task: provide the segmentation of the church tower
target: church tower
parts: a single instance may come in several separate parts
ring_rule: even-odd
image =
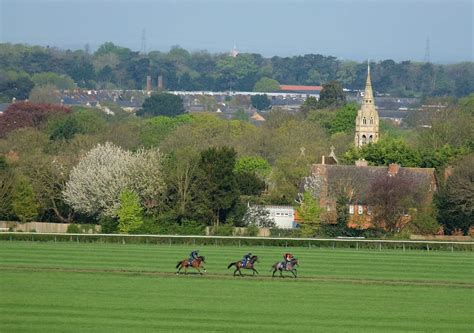
[[[370,65],[368,65],[368,72],[364,94],[362,103],[356,119],[355,140],[355,145],[359,148],[366,144],[370,143],[374,143],[378,141],[379,137],[379,117],[375,107],[370,75]]]

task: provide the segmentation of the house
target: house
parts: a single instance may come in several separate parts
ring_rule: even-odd
[[[435,170],[431,168],[424,168],[402,167],[397,164],[391,164],[388,166],[369,166],[366,160],[357,160],[355,165],[326,164],[324,157],[321,164],[313,164],[311,173],[314,178],[314,183],[318,184],[318,194],[320,207],[324,209],[323,218],[329,223],[336,223],[336,203],[337,199],[340,195],[344,195],[349,200],[349,204],[347,208],[349,213],[349,227],[361,229],[365,229],[372,226],[372,219],[373,207],[369,204],[373,201],[372,192],[374,183],[380,179],[389,178],[395,179],[406,184],[410,184],[409,191],[416,192],[418,199],[425,203],[430,203],[437,188],[437,180],[435,174]],[[411,219],[407,212],[404,213],[406,222]]]

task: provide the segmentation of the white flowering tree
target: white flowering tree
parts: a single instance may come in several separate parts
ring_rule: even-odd
[[[125,189],[129,189],[138,194],[145,206],[157,198],[164,187],[162,178],[161,167],[162,154],[157,150],[141,150],[136,153],[127,151],[110,143],[98,145],[86,154],[72,171],[63,193],[65,201],[73,207],[76,211],[93,215],[97,215],[112,217],[116,216],[117,210],[120,206],[120,195]]]
[[[249,206],[245,214],[244,213],[243,221],[245,225],[254,225],[260,228],[274,228],[275,224],[274,220],[270,218],[270,212],[265,207],[259,206]]]

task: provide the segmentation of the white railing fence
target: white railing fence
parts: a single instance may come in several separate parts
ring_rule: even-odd
[[[45,241],[56,242],[61,241],[113,243],[132,244],[138,244],[143,243],[147,244],[188,245],[198,245],[263,246],[296,247],[310,247],[341,248],[370,249],[380,250],[385,249],[399,249],[404,251],[411,249],[427,250],[470,251],[474,251],[474,242],[470,241],[438,241],[416,240],[394,240],[372,239],[348,238],[287,238],[265,237],[231,236],[176,235],[141,235],[119,234],[90,234],[56,233],[14,232],[0,232],[0,241],[11,241],[16,240],[21,241]]]

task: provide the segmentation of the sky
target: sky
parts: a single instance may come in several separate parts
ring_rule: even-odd
[[[450,63],[462,61],[473,61],[473,32],[474,0],[252,0],[113,0],[0,0],[0,42],[19,43],[54,46],[63,49],[82,49],[88,43],[93,51],[101,44],[107,41],[136,50],[141,50],[143,31],[145,31],[146,50],[168,51],[172,45],[178,45],[190,51],[207,50],[213,53],[227,52],[235,45],[240,52],[259,53],[267,57],[299,55],[311,53],[336,56],[341,59],[364,60],[380,60],[384,59],[422,61],[425,57],[428,43],[430,61],[437,63]]]

